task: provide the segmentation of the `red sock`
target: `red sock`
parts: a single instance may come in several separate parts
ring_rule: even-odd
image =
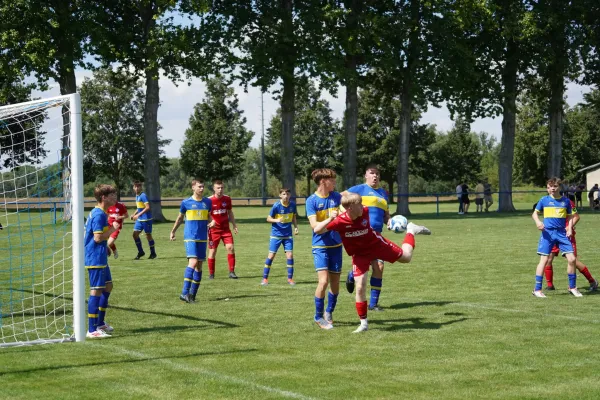
[[[208,258],[208,264],[209,274],[214,275],[215,271],[215,259],[213,258]]]
[[[406,233],[403,243],[404,244],[408,244],[412,246],[414,250],[415,246],[415,239],[414,235],[410,233]]]
[[[228,261],[229,269],[230,272],[234,272],[235,268],[235,254],[228,254],[227,257]]]
[[[109,246],[110,248],[113,252],[117,250],[116,245],[113,243]]]
[[[586,266],[584,266],[584,268],[580,271],[583,276],[587,279],[589,283],[594,283],[595,280],[594,279]]]
[[[553,286],[553,268],[552,264],[550,264],[545,266],[544,272],[548,287],[549,286]]]
[[[356,308],[358,315],[361,320],[367,318],[367,312],[368,308],[367,303],[366,301],[362,302],[356,302]]]

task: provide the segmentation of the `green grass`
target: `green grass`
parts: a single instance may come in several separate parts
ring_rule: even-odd
[[[544,300],[532,297],[538,235],[525,202],[523,213],[504,216],[493,214],[455,216],[455,204],[442,205],[442,218],[437,218],[431,204],[411,206],[414,222],[423,222],[434,231],[432,237],[418,237],[413,263],[386,265],[381,302],[386,311],[369,314],[370,330],[358,336],[351,333],[358,325],[353,296],[342,290],[334,316],[335,330],[322,332],[313,322],[316,277],[312,263],[309,226],[303,218],[295,245],[296,287],[288,287],[283,252],[275,260],[268,287],[259,286],[271,226],[264,221],[268,210],[260,207],[236,207],[240,231],[235,240],[239,281],[228,280],[224,247],[219,248],[216,280],[203,279],[197,304],[183,304],[178,300],[186,261],[180,228],[176,242],[168,242],[171,223],[154,226],[159,259],[133,261],[136,252],[130,236],[132,225],[127,223],[117,243],[122,257],[110,263],[115,284],[107,320],[117,329],[113,338],[101,341],[0,349],[0,399],[80,399],[85,398],[138,399],[276,399],[285,398],[346,399],[381,398],[394,399],[564,399],[569,398],[596,399],[600,397],[599,317],[600,296],[593,294],[577,299],[566,294],[566,263],[560,259],[556,264],[555,283],[559,289]],[[584,212],[577,232],[580,258],[600,277],[597,231],[600,216]],[[173,221],[177,211],[169,208],[165,214]],[[579,287],[585,289],[588,283],[579,275]],[[345,255],[344,276],[351,260]],[[400,235],[385,234],[396,240]]]

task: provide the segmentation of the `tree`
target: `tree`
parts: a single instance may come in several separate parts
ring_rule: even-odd
[[[14,168],[24,164],[39,164],[47,153],[44,147],[44,140],[45,132],[41,129],[46,116],[44,112],[35,111],[26,115],[14,115],[10,117],[0,115],[0,165],[6,168]],[[11,78],[7,75],[0,75],[0,106],[30,101],[32,85],[25,84],[20,76],[15,75]],[[1,56],[0,61],[4,61]]]
[[[565,81],[579,75],[581,62],[580,57],[581,34],[579,22],[576,13],[577,9],[572,1],[554,0],[547,0],[535,1],[531,0],[531,17],[534,22],[532,26],[535,54],[533,58],[533,65],[539,78],[532,80],[532,89],[537,96],[549,99],[548,103],[549,127],[549,144],[547,164],[547,176],[561,176],[564,115],[564,105]]]
[[[194,63],[195,68],[194,73],[198,74],[202,71],[212,70],[212,62],[206,60],[203,56],[213,53],[203,47],[202,37],[198,28],[192,25],[185,28],[173,21],[180,1],[174,0],[113,0],[109,2],[93,2],[90,12],[93,21],[89,46],[102,63],[117,63],[126,71],[132,71],[145,79],[144,133],[144,155],[146,192],[149,196],[154,220],[165,221],[160,201],[161,196],[160,181],[160,141],[158,135],[159,79],[161,73],[177,83],[191,77],[190,63]],[[196,11],[204,10],[205,6],[203,1],[193,1]],[[184,5],[190,9],[187,0]]]
[[[194,112],[190,119],[190,125],[185,134],[185,140],[181,149],[181,167],[188,175],[210,179],[228,179],[239,173],[243,165],[243,154],[247,149],[254,134],[245,128],[246,120],[242,111],[238,109],[238,100],[232,88],[227,86],[221,78],[214,78],[207,81],[207,89],[206,98],[194,107]]]
[[[142,86],[136,78],[124,73],[106,68],[95,71],[92,79],[86,78],[80,88],[82,103],[82,119],[84,162],[84,177],[86,182],[100,175],[110,178],[115,184],[119,199],[121,190],[133,180],[143,180],[144,160],[144,95]],[[169,162],[163,154],[160,159],[160,164],[163,169]],[[158,138],[160,148],[171,142]]]
[[[331,110],[328,102],[320,98],[320,94],[313,82],[306,80],[299,80],[296,90],[296,96],[295,101],[296,109],[293,128],[295,133],[294,148],[295,157],[292,163],[295,174],[303,176],[307,182],[307,196],[310,195],[310,189],[311,173],[314,169],[332,166],[335,160],[334,137],[339,131],[338,124],[331,116]],[[280,147],[282,135],[281,126],[281,108],[271,120],[270,127],[267,131],[266,144],[266,162],[270,172],[275,176],[279,176],[279,166],[283,162]]]
[[[298,79],[307,75],[309,71],[316,75],[314,68],[314,52],[310,45],[316,41],[310,39],[310,35],[320,31],[309,24],[317,19],[309,17],[320,9],[314,1],[306,0],[257,1],[239,0],[213,0],[210,16],[220,20],[223,26],[224,40],[232,50],[227,55],[229,64],[237,66],[235,70],[231,68],[232,75],[246,85],[250,84],[259,87],[265,91],[276,83],[281,82],[281,91],[274,93],[279,96],[281,107],[281,173],[283,186],[291,188],[292,197],[296,197],[294,161],[295,92]]]

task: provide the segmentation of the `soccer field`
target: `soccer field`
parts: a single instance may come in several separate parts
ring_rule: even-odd
[[[331,331],[320,330],[313,322],[316,280],[311,253],[311,231],[306,218],[299,219],[300,235],[296,237],[294,252],[296,287],[287,286],[284,254],[281,249],[272,266],[268,287],[260,287],[264,261],[267,254],[270,225],[265,220],[269,208],[234,207],[240,232],[235,238],[238,280],[228,279],[225,246],[219,246],[215,280],[209,281],[206,264],[196,305],[178,301],[186,262],[181,227],[174,243],[168,240],[172,222],[153,226],[158,259],[133,261],[136,251],[131,235],[133,223],[127,222],[117,242],[121,258],[110,261],[115,286],[106,319],[115,329],[113,338],[97,341],[0,349],[0,398],[12,399],[282,399],[475,399],[600,399],[600,336],[599,295],[587,293],[588,282],[578,274],[578,284],[585,297],[575,298],[567,294],[566,263],[562,258],[555,263],[555,290],[544,300],[531,296],[538,257],[535,253],[539,236],[529,212],[507,216],[471,213],[463,217],[449,212],[438,218],[430,214],[432,205],[414,205],[412,221],[430,227],[433,236],[418,238],[412,263],[386,265],[380,302],[385,311],[369,313],[369,332],[351,334],[359,324],[353,297],[342,286]],[[580,257],[596,277],[600,278],[600,251],[597,238],[600,215],[584,213],[576,230]],[[178,210],[168,208],[164,213],[173,222]],[[345,255],[343,278],[350,267],[350,258]],[[404,235],[384,234],[399,241]]]

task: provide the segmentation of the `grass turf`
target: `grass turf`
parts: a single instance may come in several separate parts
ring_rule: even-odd
[[[130,235],[133,224],[127,223],[118,241],[120,259],[110,261],[115,286],[106,320],[115,327],[114,338],[100,341],[0,349],[0,398],[27,399],[43,396],[50,399],[107,397],[113,399],[146,398],[278,399],[283,398],[354,398],[467,399],[598,398],[599,356],[597,352],[600,296],[586,293],[580,300],[566,294],[566,261],[555,262],[555,284],[559,290],[549,293],[547,299],[532,298],[538,234],[528,212],[506,216],[487,214],[453,215],[455,205],[442,205],[442,217],[436,217],[429,205],[413,205],[411,221],[424,223],[434,231],[432,237],[418,237],[413,263],[386,265],[380,303],[386,311],[369,313],[370,330],[357,336],[351,333],[358,325],[353,296],[342,288],[334,316],[335,330],[322,332],[313,322],[315,277],[310,249],[311,231],[305,218],[300,221],[300,233],[295,242],[296,287],[287,286],[284,254],[281,249],[272,266],[269,287],[260,286],[270,227],[265,221],[268,209],[257,207],[237,207],[235,211],[241,233],[235,237],[238,281],[228,279],[224,246],[218,248],[216,280],[208,281],[206,265],[197,304],[185,304],[178,301],[186,262],[180,227],[175,243],[167,241],[172,223],[154,225],[158,259],[133,261],[136,251]],[[580,258],[600,277],[595,231],[600,216],[584,212],[577,230]],[[178,210],[168,209],[165,215],[173,221]],[[345,255],[343,277],[348,270],[351,259]],[[578,287],[587,288],[587,281],[578,275]],[[385,234],[398,241],[403,235]]]

